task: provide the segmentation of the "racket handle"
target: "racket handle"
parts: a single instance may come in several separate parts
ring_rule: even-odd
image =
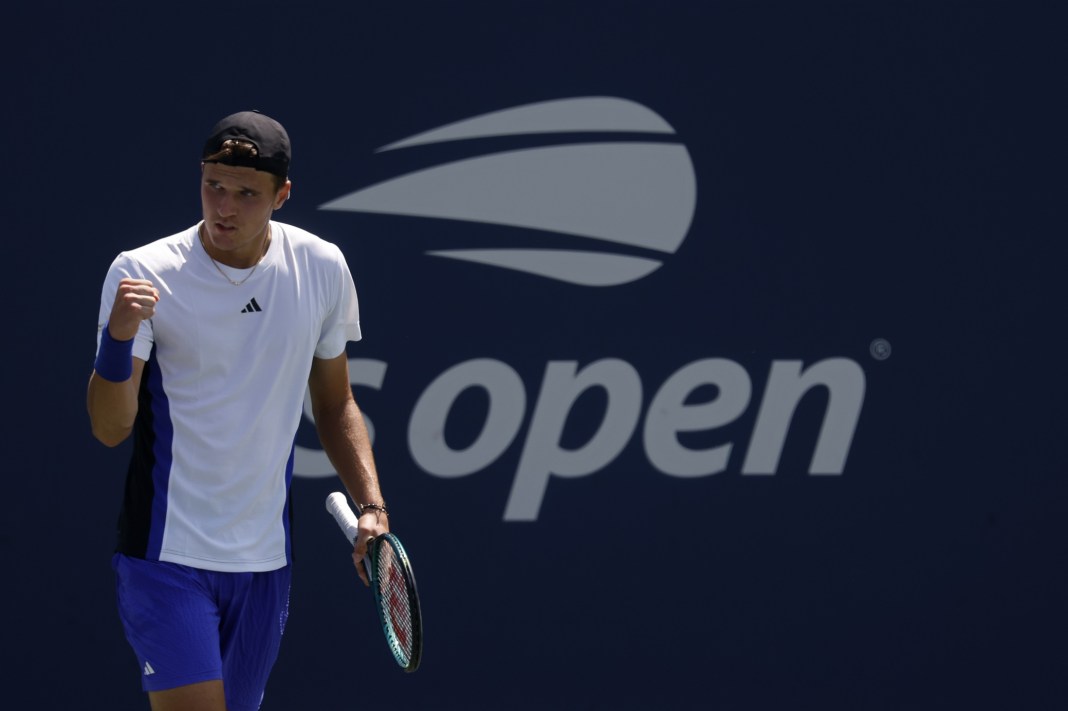
[[[344,494],[340,492],[333,492],[326,498],[326,509],[333,517],[351,545],[355,545],[358,534],[358,521],[351,509]],[[372,572],[369,556],[365,556],[362,562],[370,579]]]
[[[327,510],[333,517],[349,542],[354,545],[358,534],[358,523],[357,519],[349,506],[345,495],[340,492],[333,492],[326,498],[326,506]]]

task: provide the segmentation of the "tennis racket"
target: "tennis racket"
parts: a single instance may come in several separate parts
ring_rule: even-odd
[[[373,591],[378,614],[388,645],[398,665],[408,672],[414,672],[420,664],[422,652],[422,626],[420,606],[416,583],[407,554],[398,538],[393,533],[386,533],[369,541],[367,554],[363,561]],[[357,536],[357,519],[342,492],[334,492],[327,497],[326,507],[353,546]]]

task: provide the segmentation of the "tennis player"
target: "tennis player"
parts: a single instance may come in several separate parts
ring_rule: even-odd
[[[367,583],[361,560],[369,537],[388,532],[388,519],[365,426],[349,382],[346,343],[361,339],[357,295],[346,260],[337,247],[302,229],[271,220],[290,196],[290,140],[280,123],[258,112],[241,112],[222,119],[211,131],[202,153],[202,221],[178,233],[117,255],[102,288],[97,355],[86,399],[94,436],[109,447],[134,436],[114,558],[119,613],[154,711],[252,711],[259,708],[287,619],[291,555],[289,495],[295,439],[307,387],[321,443],[360,512],[353,564]]]

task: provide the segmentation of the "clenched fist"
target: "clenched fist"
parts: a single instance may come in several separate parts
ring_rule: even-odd
[[[150,280],[125,278],[120,281],[109,320],[109,330],[112,338],[119,341],[129,340],[136,335],[140,322],[154,316],[156,304],[159,300],[159,292]]]

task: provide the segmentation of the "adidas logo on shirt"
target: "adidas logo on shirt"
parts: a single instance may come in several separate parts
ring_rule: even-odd
[[[144,667],[143,672],[145,676],[153,675],[155,672],[154,668],[152,667],[150,663],[146,661]]]
[[[255,298],[253,298],[240,313],[246,313],[261,312],[262,309],[257,302]]]

